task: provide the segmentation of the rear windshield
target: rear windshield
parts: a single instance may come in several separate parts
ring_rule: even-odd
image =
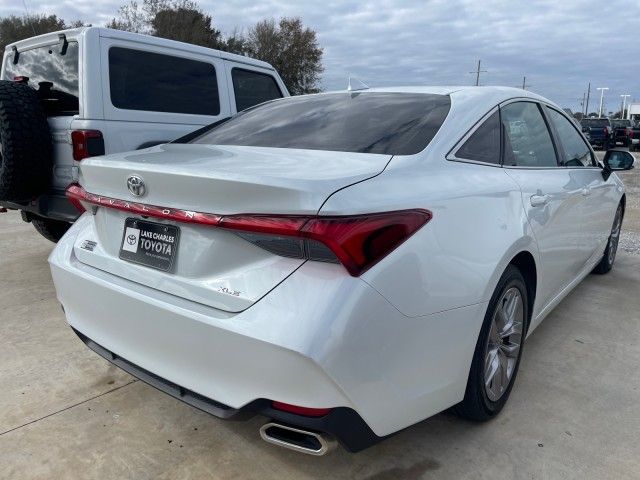
[[[20,52],[16,63],[14,63],[14,55],[11,51],[5,58],[5,68],[2,79],[13,80],[17,77],[28,77],[28,84],[37,91],[48,116],[63,115],[74,115],[79,113],[78,50],[78,42],[69,42],[65,54],[61,55],[61,46],[57,44],[48,46],[35,48]]]
[[[191,143],[227,145],[237,145],[385,154],[390,155],[408,155],[418,153],[428,145],[442,124],[450,108],[450,96],[425,94],[360,92],[356,93],[337,93],[291,97],[270,102],[241,113],[192,140]]]
[[[632,125],[631,121],[629,120],[613,120],[612,122],[612,126],[616,128],[631,127]]]
[[[582,120],[581,125],[585,127],[603,127],[608,126],[610,125],[610,121],[608,119],[604,118],[602,119],[586,119]]]

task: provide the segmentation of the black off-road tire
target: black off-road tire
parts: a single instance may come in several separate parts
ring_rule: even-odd
[[[615,215],[611,233],[609,237],[605,251],[601,260],[592,271],[593,273],[602,275],[608,273],[613,267],[617,252],[623,217],[623,209],[622,204],[619,204]]]
[[[50,132],[46,116],[36,92],[26,84],[4,80],[0,80],[0,200],[15,202],[28,201],[46,192],[49,186],[52,173],[52,145]]]
[[[57,243],[72,225],[73,224],[67,222],[56,220],[40,218],[33,218],[31,221],[37,232],[41,234],[43,237],[52,242]]]
[[[513,387],[518,371],[523,349],[525,337],[529,320],[529,311],[528,292],[524,278],[519,269],[510,264],[503,274],[498,283],[489,303],[473,356],[464,399],[452,408],[454,414],[473,421],[486,421],[496,416],[502,409],[506,403]],[[494,314],[505,294],[514,288],[518,290],[521,296],[523,312],[520,346],[512,373],[507,387],[498,399],[494,401],[488,396],[485,386],[485,365],[487,349],[487,343],[490,338]]]

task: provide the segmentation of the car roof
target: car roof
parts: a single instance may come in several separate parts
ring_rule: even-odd
[[[19,51],[38,46],[42,44],[58,40],[58,35],[63,34],[70,38],[76,38],[91,32],[97,32],[100,37],[117,39],[190,52],[208,56],[216,57],[236,62],[272,70],[275,69],[268,63],[257,59],[178,41],[143,34],[127,32],[103,27],[82,27],[47,33],[8,44],[4,50],[11,50],[15,45]]]

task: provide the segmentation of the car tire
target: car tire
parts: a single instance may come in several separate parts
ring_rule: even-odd
[[[73,224],[66,222],[52,219],[34,218],[30,221],[38,233],[40,233],[43,237],[52,242],[57,243],[71,226]]]
[[[528,295],[525,280],[519,269],[510,264],[501,277],[489,303],[476,346],[469,374],[464,400],[453,408],[455,414],[474,421],[485,421],[494,417],[502,410],[511,392],[519,367],[529,316]]]
[[[617,208],[611,232],[602,258],[593,270],[592,273],[599,274],[605,274],[612,270],[617,252],[623,217],[623,211],[622,204],[619,204],[618,208]]]
[[[52,143],[47,118],[35,90],[23,83],[4,80],[0,80],[0,200],[15,202],[25,202],[37,197],[48,189],[52,173]]]

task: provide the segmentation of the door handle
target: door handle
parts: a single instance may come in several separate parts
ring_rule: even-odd
[[[587,187],[586,187],[581,190],[581,194],[584,196],[589,196],[591,193],[591,188]]]
[[[535,194],[530,197],[530,202],[533,207],[543,206],[547,204],[550,200],[550,196],[547,194],[541,195],[543,194]]]

